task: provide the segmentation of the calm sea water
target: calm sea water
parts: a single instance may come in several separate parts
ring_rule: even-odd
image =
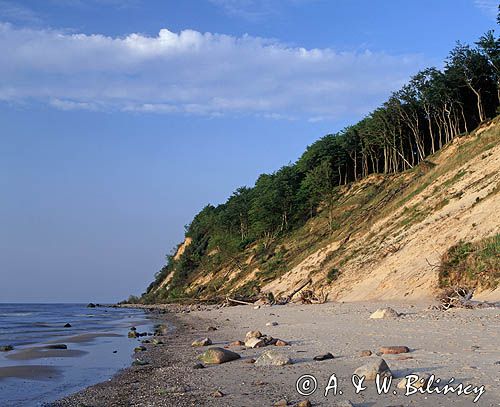
[[[14,345],[14,352],[0,352],[0,406],[43,406],[52,401],[96,383],[107,380],[119,370],[130,365],[134,348],[138,341],[126,337],[130,327],[134,326],[140,331],[151,331],[151,322],[141,310],[103,307],[87,308],[85,304],[0,304],[0,345]],[[41,349],[49,343],[65,343],[70,351],[78,351],[74,357],[54,357],[48,354],[39,354],[20,359],[16,356],[32,348]],[[18,366],[28,366],[34,371],[41,371],[47,366],[51,372],[28,378],[11,377],[11,371]],[[68,323],[72,325],[68,329],[63,326]]]

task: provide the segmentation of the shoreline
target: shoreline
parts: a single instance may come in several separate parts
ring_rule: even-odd
[[[395,377],[391,389],[395,388],[405,375],[430,373],[443,380],[445,385],[452,376],[459,383],[484,386],[484,393],[475,405],[493,406],[500,397],[499,380],[497,376],[500,353],[494,344],[500,343],[499,309],[459,309],[444,311],[429,310],[427,304],[371,303],[329,303],[318,305],[263,306],[258,309],[248,306],[224,307],[197,305],[186,306],[172,305],[141,306],[137,308],[155,309],[147,317],[169,324],[168,334],[159,338],[164,345],[144,344],[147,350],[139,356],[150,364],[143,366],[132,366],[121,371],[110,380],[91,387],[48,405],[55,407],[68,407],[81,405],[106,406],[193,406],[197,405],[218,406],[239,406],[272,405],[284,399],[292,406],[308,400],[315,406],[326,406],[336,402],[349,401],[356,407],[367,406],[407,405],[430,406],[440,405],[471,406],[474,395],[415,394],[410,396],[388,394],[379,396],[369,383],[367,390],[355,395],[349,380],[356,368],[378,358],[375,354],[380,347],[392,345],[407,346],[411,352],[400,355],[382,355]],[[246,349],[240,345],[227,348],[239,354],[241,359],[219,365],[207,365],[202,369],[193,369],[199,361],[195,358],[207,348],[192,348],[191,343],[198,338],[209,337],[215,347],[226,347],[231,341],[244,340],[246,332],[254,329],[288,342],[292,346]],[[289,355],[294,363],[288,366],[268,366],[260,367],[248,362],[270,349]],[[301,396],[295,389],[296,380],[303,374],[312,374],[317,378],[319,390],[310,396]],[[404,314],[397,318],[376,320],[368,318],[374,310],[389,305]],[[323,391],[328,379],[334,373],[344,391],[343,395],[324,397]],[[312,357],[331,352],[335,359],[316,362]],[[362,350],[370,350],[374,355],[366,357],[359,355]],[[210,326],[218,329],[214,331],[207,331]],[[276,322],[275,326],[266,324]]]

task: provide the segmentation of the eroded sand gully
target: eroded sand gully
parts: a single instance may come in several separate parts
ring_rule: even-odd
[[[446,383],[453,377],[455,382],[486,387],[476,406],[497,406],[500,400],[500,349],[500,317],[498,309],[454,310],[445,311],[428,310],[428,303],[366,303],[330,303],[319,305],[292,305],[255,308],[248,306],[217,308],[196,307],[188,313],[174,314],[170,312],[163,315],[177,327],[165,340],[165,346],[145,345],[149,349],[140,355],[151,363],[146,366],[129,368],[110,382],[92,387],[57,404],[61,406],[85,404],[100,406],[128,405],[133,406],[190,405],[239,406],[270,406],[283,398],[292,405],[306,399],[316,406],[330,406],[347,399],[355,406],[471,406],[474,395],[415,395],[405,398],[404,391],[396,388],[402,377],[411,373],[431,373]],[[212,365],[202,369],[192,369],[204,348],[191,348],[191,341],[197,338],[209,336],[215,346],[223,347],[234,340],[243,340],[248,330],[255,330],[290,342],[292,346],[280,347],[270,346],[258,349],[230,348],[241,355],[241,359],[220,365]],[[383,346],[398,345],[410,347],[410,352],[402,355],[382,355],[395,377],[390,393],[395,389],[399,394],[376,395],[373,384],[368,383],[368,389],[355,396],[350,380],[354,370],[378,356],[361,357],[360,350],[371,350],[374,354]],[[286,354],[294,361],[293,365],[260,367],[248,362],[271,348]],[[313,374],[318,380],[318,390],[311,396],[301,396],[295,389],[296,380],[303,374]],[[370,319],[371,312],[388,305],[404,314],[392,319]],[[342,395],[323,397],[324,389],[330,376],[336,373]],[[331,352],[335,359],[316,362],[312,357]],[[214,392],[218,388],[224,397],[215,397]],[[208,326],[215,326],[217,331],[207,331]],[[267,322],[277,322],[277,326],[267,326]]]

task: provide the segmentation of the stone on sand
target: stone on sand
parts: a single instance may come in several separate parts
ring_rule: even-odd
[[[249,331],[248,333],[247,331],[245,338],[245,342],[251,338],[259,338],[263,336],[261,332],[259,331]]]
[[[312,407],[312,405],[310,401],[308,400],[304,400],[299,402],[294,406],[297,407]]]
[[[240,355],[234,352],[218,347],[214,347],[207,350],[202,354],[198,356],[199,360],[207,364],[220,364],[232,361],[240,358]]]
[[[285,354],[279,352],[275,350],[268,350],[258,357],[254,364],[257,366],[282,366],[292,364],[291,359]]]
[[[283,346],[290,346],[290,343],[287,342],[283,340],[279,339],[278,338],[274,344],[276,346],[282,347]]]
[[[266,326],[277,326],[278,324],[278,322],[272,321],[274,322],[270,322],[266,323]]]
[[[360,357],[367,357],[372,355],[372,352],[369,350],[362,350],[359,354]]]
[[[411,378],[409,382],[413,388],[421,388],[425,386],[428,382],[430,378],[431,374],[429,373],[412,373],[412,375],[418,376],[419,380],[417,381]],[[397,387],[400,389],[405,389],[407,384],[407,377],[410,375],[406,375],[398,384]]]
[[[199,347],[208,346],[212,344],[212,341],[207,337],[203,338],[201,338],[194,341],[191,345],[193,347]]]
[[[377,359],[356,369],[354,373],[359,376],[364,376],[366,381],[372,381],[376,379],[377,374],[379,374],[381,378],[386,377],[392,377],[392,373],[385,360],[381,359]]]
[[[244,343],[245,347],[250,348],[257,348],[264,347],[266,346],[266,342],[263,339],[255,337],[251,337]]]
[[[409,348],[405,346],[383,346],[385,347],[381,347],[379,351],[380,352],[383,354],[397,354],[406,353],[410,352]]]
[[[392,318],[396,318],[400,316],[400,314],[393,309],[389,307],[385,308],[378,309],[369,317],[372,319],[381,319]]]

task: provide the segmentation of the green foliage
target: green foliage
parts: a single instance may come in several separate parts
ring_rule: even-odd
[[[271,174],[261,174],[253,187],[239,187],[222,205],[206,205],[186,228],[185,235],[193,240],[178,259],[168,256],[166,265],[159,271],[143,296],[142,301],[169,300],[186,296],[185,290],[196,276],[213,271],[225,264],[238,263],[239,256],[250,246],[254,246],[257,259],[261,264],[260,278],[271,279],[283,273],[286,267],[285,253],[275,253],[276,241],[296,230],[308,220],[321,213],[328,219],[328,230],[320,232],[334,234],[339,226],[346,222],[349,214],[339,217],[336,211],[343,198],[342,187],[376,173],[389,174],[412,170],[415,176],[422,177],[433,164],[425,159],[459,135],[468,133],[486,119],[494,115],[499,104],[500,90],[500,40],[490,30],[478,40],[476,48],[458,43],[448,56],[444,69],[430,68],[420,71],[405,85],[378,108],[354,125],[334,134],[328,134],[309,146],[296,163],[292,163]],[[413,207],[403,226],[408,226],[427,214]],[[402,205],[430,184],[431,178],[426,181],[400,201]],[[259,286],[248,283],[242,290],[247,291],[257,290]],[[159,286],[170,274],[172,278],[167,287]],[[363,194],[367,199],[379,193],[375,188],[371,194]],[[463,174],[458,174],[449,182],[454,182]],[[421,164],[415,172],[415,166],[425,161],[428,165]],[[329,274],[332,279],[337,275],[331,270]],[[354,202],[363,206],[367,202]],[[211,290],[218,289],[212,284]]]
[[[500,284],[500,233],[493,236],[474,243],[468,242],[460,242],[456,245],[451,247],[443,257],[439,270],[439,284],[441,288],[453,287],[482,288],[489,288],[494,289]]]
[[[333,268],[328,271],[326,278],[327,283],[329,283],[329,284],[338,279],[338,278],[340,274],[340,270],[336,268]]]

